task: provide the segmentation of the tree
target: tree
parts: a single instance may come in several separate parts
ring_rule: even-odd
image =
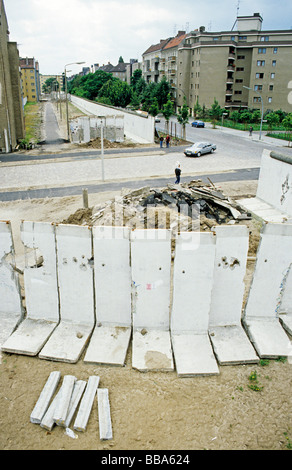
[[[100,89],[96,100],[107,98],[112,106],[126,108],[129,104],[131,100],[132,95],[132,91],[129,85],[125,82],[124,82],[117,78],[113,78],[107,81]]]
[[[154,117],[159,113],[159,109],[158,105],[157,98],[154,98],[153,102],[150,107],[149,110],[149,114]]]
[[[274,112],[270,112],[266,117],[267,123],[268,121],[269,129],[271,130],[276,126],[278,125],[280,121],[280,115]]]
[[[199,101],[197,98],[197,101],[194,107],[194,116],[195,118],[200,116],[202,112],[202,109],[200,105],[199,106]]]
[[[292,113],[288,113],[284,118],[283,117],[282,124],[285,129],[288,134],[289,132],[289,146],[291,146],[291,142],[292,124]]]
[[[118,63],[124,63],[123,57],[121,56],[120,55]]]
[[[212,119],[214,129],[216,126],[216,121],[220,120],[221,116],[224,111],[225,110],[221,108],[217,100],[214,97],[214,102],[210,110],[209,111],[209,115]]]
[[[186,101],[186,97],[184,97],[184,103],[182,107],[180,108],[178,112],[177,117],[178,122],[182,125],[183,131],[183,139],[186,139],[186,131],[185,127],[186,125],[189,121],[189,112],[188,107]]]
[[[52,78],[47,79],[44,84],[42,88],[42,91],[45,93],[50,93],[53,91],[58,91],[59,89],[59,84],[56,78],[50,77]]]
[[[174,114],[173,102],[171,100],[170,94],[168,94],[168,98],[167,102],[163,105],[162,112],[166,122],[166,129],[168,133],[169,127],[169,121],[170,117]]]
[[[136,91],[137,84],[140,79],[141,79],[142,75],[142,70],[140,69],[138,69],[134,71],[132,76],[131,77],[130,82],[131,88],[132,86],[133,91]]]
[[[171,89],[171,87],[169,83],[164,76],[161,81],[156,85],[155,95],[157,99],[158,103],[159,109],[162,109],[163,105],[167,103],[169,94]]]

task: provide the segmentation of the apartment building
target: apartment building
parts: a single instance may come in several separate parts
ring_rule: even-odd
[[[43,91],[43,86],[49,78],[50,79],[54,79],[58,82],[59,86],[59,90],[61,90],[63,85],[63,79],[62,75],[45,75],[41,74],[39,75],[40,85],[40,90],[41,94]]]
[[[176,69],[176,75],[172,77],[172,83],[176,90],[175,98],[177,107],[182,106],[184,95],[191,113],[197,100],[201,106],[211,107],[215,99],[219,102],[220,106],[230,110],[234,110],[245,107],[256,109],[261,109],[261,99],[265,110],[274,110],[281,109],[287,112],[292,112],[292,106],[288,100],[288,85],[292,78],[292,30],[262,30],[263,19],[258,12],[251,16],[238,16],[236,26],[230,31],[208,32],[202,27],[185,35],[181,34],[181,39],[172,49],[173,70]],[[163,71],[163,62],[166,58],[171,40],[159,50],[158,63],[159,75],[157,82],[165,75]],[[144,52],[143,59],[143,75],[145,79],[149,78],[144,71],[147,57]]]
[[[24,118],[21,90],[19,59],[19,54],[16,42],[9,42],[9,32],[8,23],[3,0],[0,0],[0,152],[9,153],[16,147],[18,142],[25,137]]]
[[[27,58],[20,58],[20,64],[22,84],[22,90],[23,96],[25,101],[32,102],[38,102],[40,98],[41,88],[40,89],[39,63],[34,58],[30,58],[26,57]]]

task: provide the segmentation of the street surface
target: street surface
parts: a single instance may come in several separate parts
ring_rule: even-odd
[[[292,154],[292,149],[283,146],[283,141],[268,138],[263,135],[260,141],[255,132],[251,138],[247,132],[237,131],[218,126],[215,130],[209,125],[203,129],[193,128],[187,124],[187,138],[190,142],[201,141],[209,141],[217,145],[217,152],[196,158],[186,158],[183,152],[184,147],[161,148],[152,144],[148,148],[111,150],[104,150],[104,181],[102,177],[102,162],[100,150],[66,152],[66,147],[61,138],[62,153],[50,154],[44,153],[50,149],[50,144],[54,150],[60,136],[57,122],[53,117],[48,103],[45,122],[46,138],[43,155],[36,156],[18,153],[0,155],[0,200],[9,200],[62,195],[77,194],[86,186],[92,193],[110,189],[109,184],[119,187],[124,187],[128,184],[143,186],[146,179],[149,186],[170,182],[175,183],[174,171],[177,160],[181,163],[182,173],[182,181],[187,181],[207,175],[212,176],[211,180],[229,181],[233,179],[258,179],[262,149],[277,150],[283,153]],[[164,129],[164,123],[162,119],[157,125],[157,129]]]

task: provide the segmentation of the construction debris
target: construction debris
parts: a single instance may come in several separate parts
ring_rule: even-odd
[[[140,228],[165,228],[170,229],[175,233],[180,231],[209,230],[214,226],[220,224],[232,224],[251,219],[251,215],[242,211],[240,206],[222,193],[211,181],[207,184],[199,180],[194,180],[189,183],[184,183],[179,185],[169,184],[165,187],[161,188],[142,187],[134,190],[123,189],[120,196],[92,208],[80,209],[62,222],[71,224],[92,225],[128,226],[133,229]]]

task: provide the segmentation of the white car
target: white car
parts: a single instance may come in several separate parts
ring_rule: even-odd
[[[205,142],[197,142],[192,145],[193,146],[186,148],[183,153],[187,156],[200,156],[207,153],[213,153],[216,149],[216,145],[211,143]]]

